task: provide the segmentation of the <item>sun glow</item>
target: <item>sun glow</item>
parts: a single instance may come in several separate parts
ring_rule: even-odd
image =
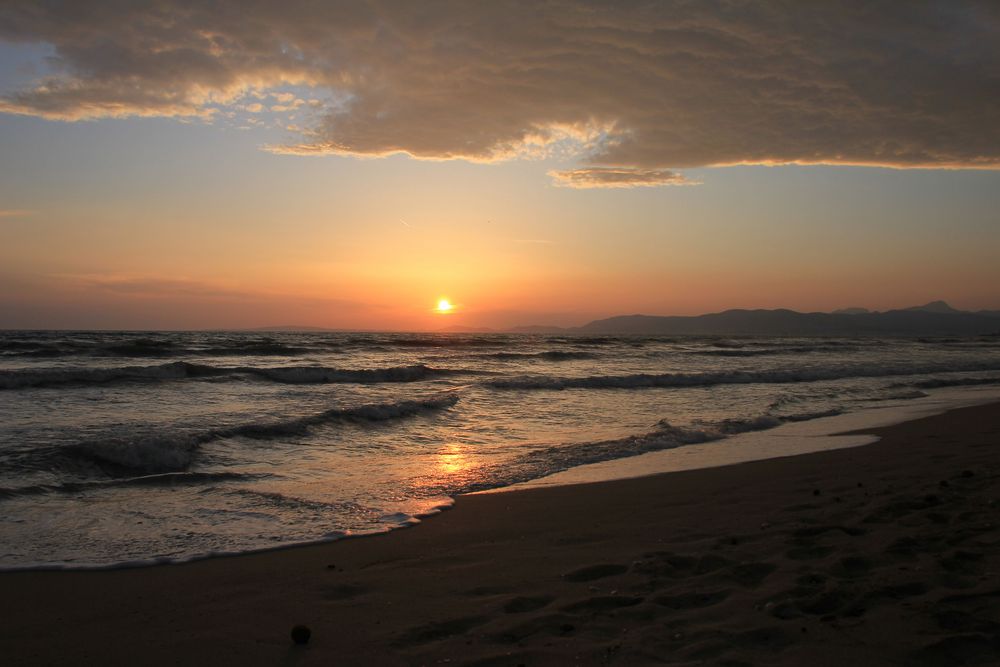
[[[455,307],[447,298],[442,298],[438,300],[436,307],[434,311],[440,314],[447,314],[452,312]]]

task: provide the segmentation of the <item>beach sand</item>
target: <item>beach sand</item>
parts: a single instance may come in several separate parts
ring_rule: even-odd
[[[17,572],[0,574],[0,662],[4,664],[481,665],[719,664],[724,665],[929,665],[1000,664],[1000,405],[961,409],[875,431],[883,440],[868,446],[627,480],[461,497],[453,508],[415,528],[329,544],[176,565],[101,572]],[[309,625],[312,640],[299,647],[288,636],[294,624]]]

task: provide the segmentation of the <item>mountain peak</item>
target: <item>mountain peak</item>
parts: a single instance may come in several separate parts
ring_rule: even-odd
[[[953,308],[943,300],[936,300],[921,306],[916,306],[905,309],[911,311],[918,311],[936,313],[941,313],[952,314],[959,313],[962,312]]]

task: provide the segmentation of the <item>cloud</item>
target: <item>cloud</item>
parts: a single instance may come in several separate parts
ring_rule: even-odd
[[[291,101],[281,87],[304,86],[326,101],[311,125],[274,152],[378,157],[401,153],[424,159],[460,159],[483,162],[542,155],[576,159],[582,168],[553,172],[556,183],[576,188],[677,184],[676,169],[739,164],[836,164],[920,168],[1000,168],[1000,126],[994,114],[1000,103],[1000,6],[990,2],[834,3],[617,3],[613,6],[565,0],[531,4],[442,1],[317,3],[300,0],[255,5],[251,11],[235,0],[205,3],[165,0],[154,4],[107,2],[40,3],[29,0],[7,0],[0,9],[0,40],[52,44],[54,74],[0,100],[0,111],[61,120],[132,116],[208,117],[248,94],[270,93],[281,103]]]
[[[693,185],[697,183],[688,180],[681,174],[665,169],[657,169],[593,167],[562,171],[552,171],[548,172],[556,185],[574,188],[627,188],[669,185]]]
[[[119,296],[145,299],[188,300],[233,303],[258,303],[271,302],[319,305],[336,308],[341,311],[362,311],[380,307],[379,305],[331,297],[315,297],[292,293],[239,289],[194,279],[122,274],[57,274],[49,277],[64,286],[70,286],[90,292],[101,292]]]
[[[36,211],[24,209],[0,209],[0,219],[9,218],[21,218],[34,215]]]
[[[259,295],[226,288],[194,280],[166,278],[94,274],[96,275],[67,275],[59,277],[69,280],[84,288],[120,294],[140,295],[146,297],[176,297],[181,296],[214,299],[245,299]]]

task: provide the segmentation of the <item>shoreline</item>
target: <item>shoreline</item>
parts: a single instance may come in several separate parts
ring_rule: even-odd
[[[1000,529],[995,525],[997,495],[995,446],[1000,446],[1000,403],[959,409],[872,431],[883,439],[871,445],[636,478],[458,497],[454,507],[423,522],[420,527],[308,546],[145,568],[1,572],[0,583],[8,594],[0,626],[0,654],[12,656],[11,664],[92,663],[118,664],[216,662],[223,664],[325,663],[418,664],[587,664],[737,660],[770,664],[839,664],[856,659],[868,664],[947,664],[950,655],[974,664],[1000,647],[995,573],[1000,571]],[[309,625],[315,634],[307,646],[293,646],[287,633],[297,623]]]
[[[715,440],[578,466],[533,480],[476,493],[501,493],[524,489],[571,484],[584,484],[724,466],[874,444],[879,439],[871,434],[874,430],[884,428],[962,408],[1000,402],[1000,387],[957,387],[933,390],[921,397],[801,421],[787,422],[773,428],[749,431]]]
[[[873,430],[965,407],[1000,402],[1000,387],[957,386],[934,391],[919,398],[799,421],[783,423],[779,426],[729,435],[719,439],[576,466],[527,481],[466,493],[455,494],[424,512],[414,514],[396,524],[369,531],[324,536],[309,540],[277,544],[269,547],[239,551],[222,551],[196,554],[179,558],[156,557],[113,563],[46,563],[0,566],[0,573],[31,572],[91,572],[136,569],[184,564],[216,559],[248,556],[335,543],[339,541],[373,537],[412,527],[453,508],[457,499],[463,496],[515,492],[527,489],[597,483],[665,474],[682,471],[712,468],[872,444],[879,439],[870,434]]]

